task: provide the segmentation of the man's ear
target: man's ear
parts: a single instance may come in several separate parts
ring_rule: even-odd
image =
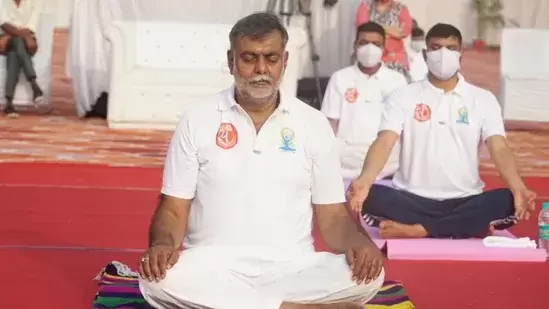
[[[285,51],[284,56],[284,69],[286,69],[288,61],[289,56],[289,52],[287,51]]]
[[[232,50],[228,50],[227,53],[227,62],[230,74],[233,75],[234,63],[234,52]]]

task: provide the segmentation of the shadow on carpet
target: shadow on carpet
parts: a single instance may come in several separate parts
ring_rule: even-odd
[[[93,309],[103,309],[107,308],[126,309],[153,309],[145,301],[139,289],[138,278],[138,274],[126,265],[116,261],[112,261],[99,273],[95,279],[98,282],[99,288],[93,303]],[[369,303],[365,305],[365,309],[414,309],[415,307],[407,295],[402,284],[395,281],[386,281],[381,289],[378,293]]]

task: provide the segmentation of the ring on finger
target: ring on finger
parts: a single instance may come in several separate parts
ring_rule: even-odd
[[[141,258],[141,262],[145,262],[149,260],[149,258],[150,257],[146,256]]]

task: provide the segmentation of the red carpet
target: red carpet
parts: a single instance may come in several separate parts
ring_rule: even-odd
[[[118,259],[133,266],[139,253],[129,253],[118,250],[105,251],[104,248],[144,248],[146,240],[146,228],[155,205],[162,172],[157,168],[118,168],[88,165],[34,164],[0,164],[0,260],[0,272],[9,282],[2,290],[4,294],[12,297],[0,297],[0,308],[26,308],[43,307],[51,305],[57,308],[89,308],[96,288],[92,279],[107,262]],[[542,297],[545,287],[538,283],[539,278],[549,277],[549,264],[397,261],[387,261],[387,270],[389,278],[403,281],[407,290],[419,309],[508,308],[544,308]],[[516,234],[532,237],[536,236],[536,221],[532,220],[515,229]],[[73,247],[93,247],[97,250],[80,251],[76,248],[72,250],[36,249],[14,249],[14,245],[26,246]],[[548,191],[549,183],[541,178],[528,178],[527,183],[541,195]],[[491,188],[499,183],[493,176],[485,179]],[[324,247],[320,241],[319,248]]]

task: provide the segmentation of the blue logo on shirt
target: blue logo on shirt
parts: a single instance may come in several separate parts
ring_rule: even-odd
[[[458,110],[458,118],[456,121],[456,123],[465,124],[469,124],[469,118],[468,111],[467,107],[463,107]]]
[[[295,152],[296,150],[294,143],[294,140],[295,134],[292,129],[287,128],[283,128],[281,131],[281,144],[279,147],[280,150],[284,152]]]

